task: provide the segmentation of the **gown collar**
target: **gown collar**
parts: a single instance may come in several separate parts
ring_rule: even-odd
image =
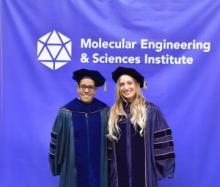
[[[81,99],[76,98],[74,99],[65,105],[63,108],[73,111],[81,112],[85,112],[88,113],[97,111],[102,109],[108,106],[104,103],[95,98],[93,100],[91,103],[85,103],[80,100]]]

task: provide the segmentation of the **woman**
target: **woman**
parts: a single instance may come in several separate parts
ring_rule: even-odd
[[[165,177],[172,178],[174,173],[175,163],[175,155],[173,151],[173,144],[171,131],[158,108],[153,104],[146,101],[141,91],[144,84],[144,77],[134,69],[130,68],[119,67],[112,73],[112,77],[116,84],[116,100],[111,109],[108,124],[109,152],[109,177],[110,187],[157,187],[157,181]]]

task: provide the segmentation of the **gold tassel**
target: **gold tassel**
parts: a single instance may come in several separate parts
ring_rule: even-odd
[[[107,89],[107,85],[105,81],[104,86],[104,90],[106,93]]]
[[[143,84],[144,89],[147,89],[147,84],[145,80],[144,82],[144,86]]]

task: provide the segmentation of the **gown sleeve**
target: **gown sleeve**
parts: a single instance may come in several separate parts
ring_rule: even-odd
[[[60,110],[57,116],[51,132],[51,137],[49,155],[49,161],[52,174],[53,175],[60,175],[63,161],[64,161],[65,150],[66,138],[66,133],[67,133],[66,129],[68,125],[70,119],[69,112],[68,112],[61,110]]]
[[[153,130],[153,151],[154,163],[156,170],[157,179],[159,180],[165,178],[165,177],[169,178],[173,178],[175,169],[175,160],[174,145],[172,135],[172,130],[171,130],[159,109],[155,106],[152,108],[154,108],[151,114]]]

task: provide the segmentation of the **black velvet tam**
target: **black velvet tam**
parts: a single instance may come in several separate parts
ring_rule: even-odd
[[[114,71],[112,73],[112,77],[115,82],[117,82],[117,80],[118,80],[120,76],[124,75],[128,75],[135,79],[140,85],[141,89],[143,87],[144,83],[144,77],[138,72],[134,69],[132,68],[119,67]]]
[[[78,83],[84,78],[92,78],[90,79],[94,80],[96,86],[98,87],[103,85],[105,81],[105,79],[98,71],[85,69],[80,69],[78,70],[73,72],[73,74],[72,78],[78,82]]]

